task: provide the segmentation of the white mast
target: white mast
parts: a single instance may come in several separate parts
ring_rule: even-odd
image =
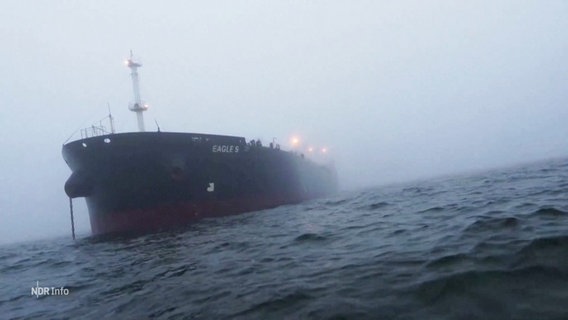
[[[139,131],[144,132],[145,130],[143,116],[142,112],[148,110],[148,105],[144,104],[141,100],[139,88],[139,81],[138,77],[137,68],[142,66],[142,64],[134,61],[132,51],[130,51],[130,59],[126,60],[126,64],[131,70],[131,74],[133,86],[134,102],[129,105],[129,110],[136,112],[138,124]]]

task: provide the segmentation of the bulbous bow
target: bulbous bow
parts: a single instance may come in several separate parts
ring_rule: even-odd
[[[83,171],[76,171],[78,172],[73,172],[65,184],[64,189],[67,195],[71,198],[82,197],[86,197],[92,194],[93,186],[93,180],[88,174]]]

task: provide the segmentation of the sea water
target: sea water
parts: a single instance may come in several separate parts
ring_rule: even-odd
[[[322,199],[229,217],[203,220],[184,229],[130,238],[103,239],[86,237],[73,241],[67,235],[63,238],[0,246],[0,319],[33,319],[310,319],[568,319],[568,158],[475,174],[345,192]]]

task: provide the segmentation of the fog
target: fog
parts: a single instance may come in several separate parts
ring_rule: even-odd
[[[72,133],[105,117],[110,104],[118,131],[136,131],[136,116],[126,108],[132,99],[130,75],[123,62],[131,48],[144,66],[140,69],[141,95],[151,108],[145,115],[147,131],[156,130],[155,120],[164,131],[228,134],[271,141],[274,137],[286,148],[291,135],[299,136],[303,146],[328,147],[327,160],[334,160],[343,190],[480,170],[568,155],[568,3],[564,1],[292,1],[32,1],[3,0],[0,5],[0,71],[0,150],[0,243],[70,235],[69,207],[63,186],[70,173],[61,156],[61,146]],[[77,233],[89,234],[88,213],[83,199],[74,199]]]

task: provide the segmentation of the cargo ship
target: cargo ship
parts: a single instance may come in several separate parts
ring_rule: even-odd
[[[149,107],[140,99],[138,68],[142,65],[131,56],[125,63],[130,68],[135,101],[128,108],[137,115],[138,132],[115,133],[113,121],[109,111],[110,131],[101,126],[94,126],[81,131],[81,138],[63,145],[61,154],[72,172],[64,187],[72,205],[72,198],[85,197],[93,235],[142,233],[162,230],[186,225],[202,218],[223,216],[271,208],[287,204],[294,204],[331,194],[337,190],[337,178],[334,166],[316,163],[297,150],[284,151],[274,141],[265,146],[258,140],[247,141],[245,137],[197,133],[163,132],[159,128],[154,132],[146,132],[144,125],[143,112]]]

